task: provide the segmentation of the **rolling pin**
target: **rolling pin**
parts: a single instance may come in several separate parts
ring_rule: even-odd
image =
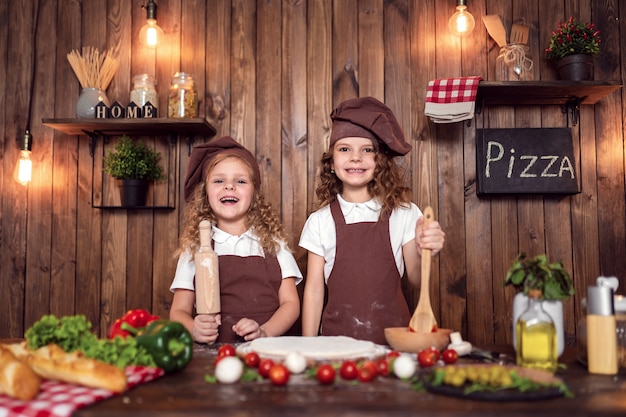
[[[218,256],[214,251],[211,244],[211,223],[206,220],[202,220],[199,225],[200,241],[200,247],[194,255],[195,269],[196,267],[195,278],[196,312],[199,314],[215,314],[220,312],[220,290],[219,279]]]

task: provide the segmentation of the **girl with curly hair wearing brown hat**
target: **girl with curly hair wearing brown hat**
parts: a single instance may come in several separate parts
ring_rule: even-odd
[[[383,103],[373,97],[363,97],[344,101],[331,113],[332,127],[329,150],[322,155],[319,184],[316,190],[321,208],[309,216],[301,234],[299,245],[308,251],[307,273],[303,299],[302,324],[304,336],[329,335],[344,335],[385,345],[384,328],[407,326],[411,317],[401,289],[401,278],[405,272],[412,285],[419,286],[421,249],[428,248],[435,254],[443,248],[445,236],[438,222],[434,221],[425,226],[422,213],[411,200],[410,188],[406,186],[401,168],[394,158],[408,153],[411,149],[392,111]],[[327,301],[324,306],[326,289]]]
[[[198,343],[231,343],[247,341],[260,337],[281,335],[290,329],[300,315],[300,302],[296,286],[302,279],[302,275],[286,243],[282,227],[278,217],[260,191],[261,177],[259,167],[253,155],[231,137],[223,137],[195,147],[191,153],[184,190],[186,205],[184,213],[184,229],[180,239],[179,257],[176,273],[170,290],[174,292],[170,318],[184,324]],[[195,294],[194,286],[195,268],[193,255],[200,246],[199,224],[203,219],[212,222],[212,246],[218,257],[221,312],[217,314],[194,314]]]

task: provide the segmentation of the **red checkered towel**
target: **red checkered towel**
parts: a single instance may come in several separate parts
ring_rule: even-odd
[[[471,76],[469,77],[449,78],[432,80],[428,84],[425,107],[425,113],[434,123],[450,123],[474,118],[476,94],[481,76]]]
[[[112,391],[85,387],[56,381],[44,380],[41,385],[39,395],[31,401],[22,401],[0,394],[0,417],[64,417],[72,415],[75,410],[115,395]],[[163,375],[164,371],[159,368],[128,366],[125,370],[127,377],[128,389],[140,384],[151,381]]]

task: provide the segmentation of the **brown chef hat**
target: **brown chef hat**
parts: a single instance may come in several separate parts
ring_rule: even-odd
[[[403,132],[392,111],[383,103],[372,97],[361,97],[346,100],[333,110],[330,116],[332,121],[332,129],[330,139],[331,147],[338,140],[345,137],[363,137],[376,140],[387,147],[391,156],[406,155],[411,149],[411,145],[406,142]]]
[[[186,202],[190,201],[193,197],[197,185],[205,181],[206,168],[212,159],[219,154],[226,154],[236,156],[247,162],[251,167],[254,173],[255,188],[259,189],[261,181],[260,169],[254,155],[230,136],[225,136],[194,147],[191,153],[184,186],[184,197]]]

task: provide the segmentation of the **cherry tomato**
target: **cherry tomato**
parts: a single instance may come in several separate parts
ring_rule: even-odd
[[[274,364],[274,362],[270,359],[265,358],[267,359],[261,359],[258,366],[258,371],[260,375],[264,378],[268,378],[270,373],[270,370]]]
[[[340,375],[343,379],[348,380],[353,380],[357,378],[358,377],[358,373],[357,364],[353,361],[347,360],[342,363],[340,370]]]
[[[437,360],[433,352],[428,349],[419,352],[417,357],[419,365],[422,367],[429,367],[434,366]]]
[[[361,363],[359,368],[368,368],[374,376],[375,377],[378,373],[378,368],[375,362],[371,360],[365,360],[365,361]]]
[[[456,350],[452,349],[445,349],[442,353],[442,358],[445,364],[455,364],[458,359],[458,354]]]
[[[288,380],[289,380],[290,374],[289,370],[284,365],[280,364],[274,364],[269,370],[269,378],[273,385],[280,386],[287,384]]]
[[[328,364],[323,364],[318,367],[316,373],[317,380],[324,385],[328,385],[333,383],[335,379],[336,372],[332,365]]]
[[[229,356],[219,356],[215,358],[214,363],[215,368],[219,362],[223,359]]]
[[[433,347],[429,347],[431,348],[426,349],[433,354],[435,358],[435,361],[439,360],[440,356],[440,352],[437,348]]]
[[[258,354],[255,352],[248,352],[244,357],[244,362],[247,367],[252,368],[256,368],[258,367],[260,362],[260,358]]]
[[[389,363],[386,359],[382,358],[380,359],[379,359],[375,362],[377,367],[377,374],[382,376],[384,377],[389,375]]]
[[[366,383],[371,381],[376,378],[376,370],[369,366],[365,367],[362,367],[358,368],[358,377],[359,381],[364,382]]]
[[[388,352],[386,356],[388,358],[386,359],[397,358],[399,355],[400,357],[400,352],[395,350],[391,350],[393,351]]]
[[[235,349],[232,345],[228,344],[223,344],[225,345],[220,346],[218,350],[218,357],[225,356],[235,356]]]

